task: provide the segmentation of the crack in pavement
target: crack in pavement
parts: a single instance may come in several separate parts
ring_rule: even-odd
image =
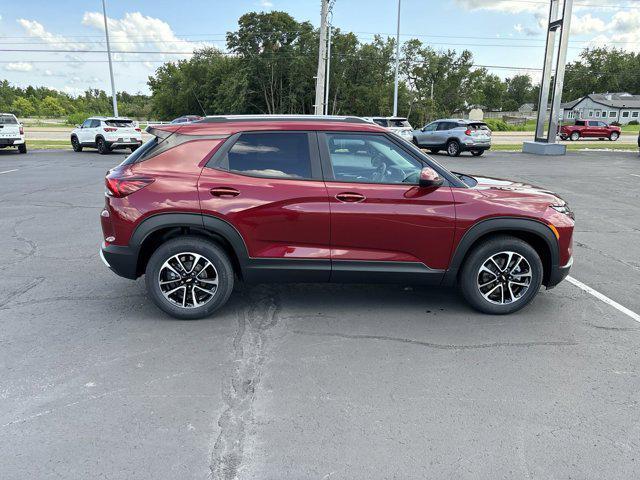
[[[238,327],[233,342],[233,366],[223,385],[224,410],[218,420],[220,431],[213,447],[210,466],[211,478],[215,480],[232,480],[238,478],[238,472],[243,459],[245,435],[248,427],[253,423],[253,403],[255,399],[256,391],[261,379],[266,352],[267,332],[278,325],[279,302],[267,287],[261,286],[251,291],[247,305],[238,314]]]
[[[45,277],[37,277],[32,280],[10,291],[6,294],[4,299],[0,299],[0,309],[9,303],[27,292],[42,283],[45,279]],[[32,303],[31,301],[27,303]]]
[[[19,254],[23,256],[7,264],[0,266],[0,270],[2,270],[17,264],[30,257],[34,257],[38,249],[38,246],[36,242],[21,235],[18,231],[18,226],[25,222],[33,220],[36,217],[32,216],[31,217],[20,219],[16,221],[12,227],[12,232],[11,237],[18,241],[27,245],[28,247],[27,251],[22,251],[16,248],[12,249]]]
[[[575,245],[579,247],[584,248],[591,251],[599,254],[606,258],[613,260],[631,268],[636,270],[640,270],[640,266],[620,259],[610,254],[581,242],[575,241]]]
[[[298,330],[292,330],[292,333],[310,336],[319,336],[338,337],[347,339],[366,340],[373,340],[386,341],[417,345],[435,349],[446,350],[464,350],[511,347],[518,348],[526,348],[538,346],[572,346],[577,345],[577,342],[571,341],[549,341],[527,342],[500,342],[481,344],[460,345],[450,344],[440,344],[405,338],[376,335],[352,334],[347,334],[328,332],[317,332]]]

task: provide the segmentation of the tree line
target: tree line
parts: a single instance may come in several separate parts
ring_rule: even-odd
[[[210,48],[200,50],[187,60],[165,63],[147,80],[152,95],[118,93],[120,115],[144,119],[166,120],[185,114],[245,114],[258,113],[307,114],[313,112],[319,33],[308,21],[299,22],[285,12],[274,11],[267,13],[247,13],[239,18],[237,30],[226,34],[226,51]],[[399,113],[418,125],[435,118],[448,116],[472,106],[494,111],[514,111],[525,103],[537,104],[539,87],[533,83],[529,75],[519,74],[503,79],[475,65],[471,51],[437,50],[416,38],[402,44],[400,66]],[[390,114],[392,110],[395,57],[395,39],[375,35],[371,41],[362,41],[353,33],[335,29],[332,33],[329,114],[368,116]],[[605,48],[584,49],[577,60],[567,65],[563,96],[565,102],[593,92],[622,91],[640,94],[640,54]],[[21,116],[37,115],[51,117],[111,114],[111,99],[103,90],[88,90],[78,98],[44,87],[17,88],[0,81],[0,111],[12,111]]]

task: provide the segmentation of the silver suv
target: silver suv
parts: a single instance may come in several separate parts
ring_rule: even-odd
[[[413,130],[413,143],[420,148],[426,148],[432,153],[437,153],[441,150],[445,150],[449,156],[458,156],[461,152],[469,151],[475,156],[480,156],[487,150],[491,148],[491,131],[487,125],[483,122],[460,119],[441,119],[430,123],[418,130]]]

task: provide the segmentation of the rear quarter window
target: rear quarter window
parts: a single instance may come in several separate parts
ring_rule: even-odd
[[[14,125],[18,123],[17,118],[13,115],[0,115],[0,124],[9,125]]]
[[[141,162],[149,158],[158,145],[158,141],[157,137],[153,137],[129,155],[121,165],[130,165]]]

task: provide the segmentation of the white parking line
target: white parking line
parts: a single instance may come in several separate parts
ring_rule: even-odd
[[[0,172],[0,174],[4,174],[14,172],[19,170],[17,169],[11,169],[13,170],[9,170]]]
[[[567,280],[574,285],[597,298],[607,304],[610,305],[631,318],[637,322],[640,322],[640,315],[627,308],[623,306],[601,293],[597,291],[585,284],[568,275]]]

